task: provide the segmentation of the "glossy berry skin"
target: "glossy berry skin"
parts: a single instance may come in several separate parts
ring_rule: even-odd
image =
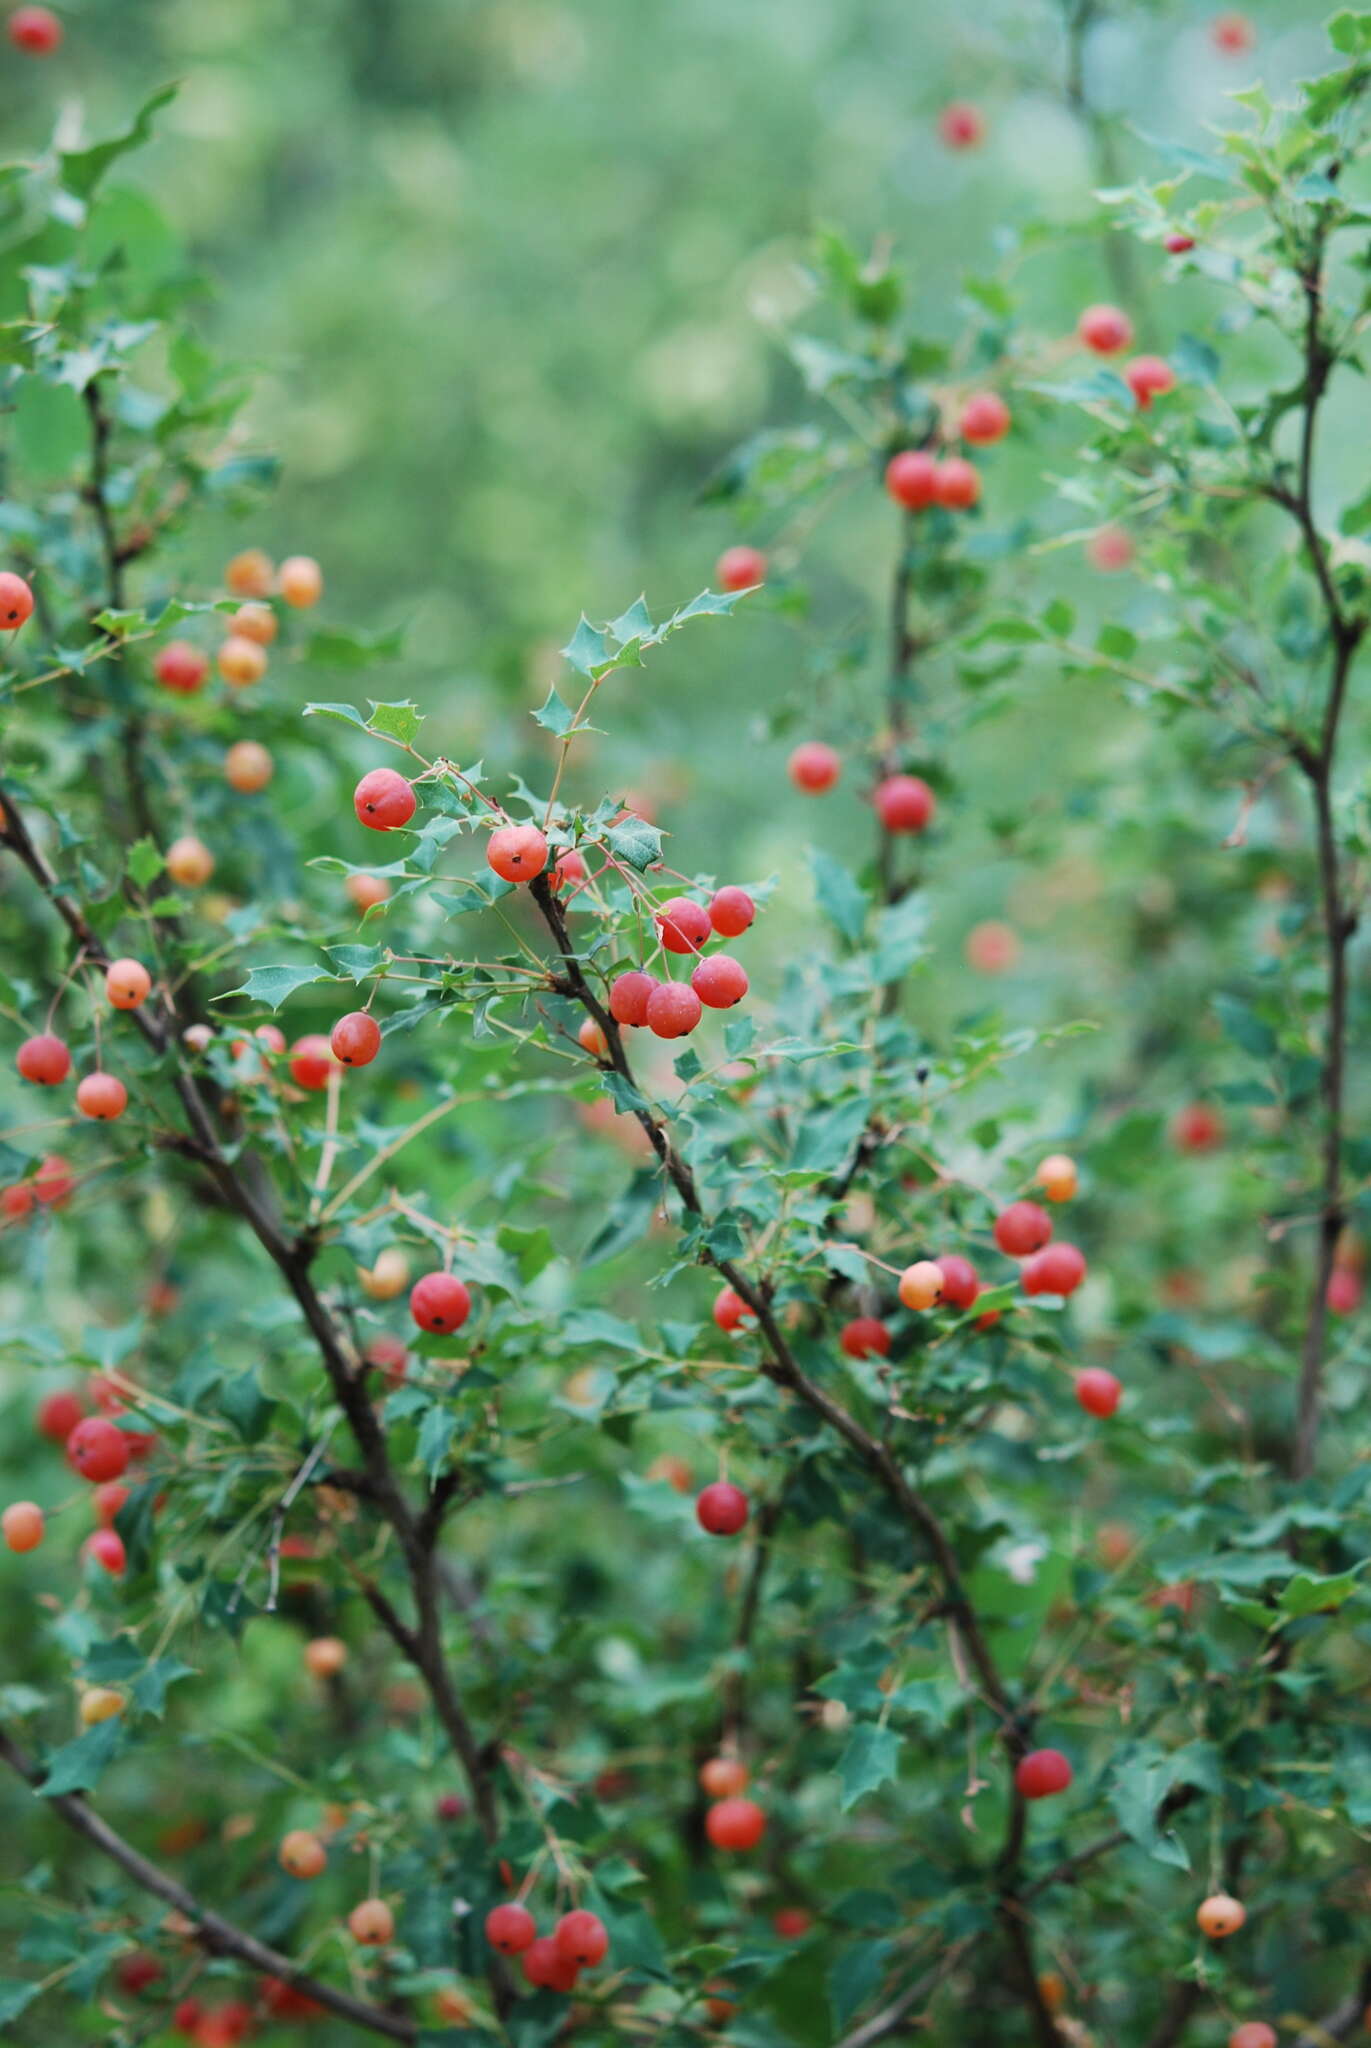
[[[699,962],[691,974],[691,987],[704,1005],[716,1009],[725,1009],[736,1005],[748,992],[749,982],[745,971],[740,964],[730,956],[719,954]]]
[[[709,1534],[719,1536],[733,1536],[740,1532],[749,1519],[749,1502],[741,1489],[726,1481],[716,1481],[703,1489],[696,1499],[696,1516],[701,1527]]]
[[[60,1390],[44,1397],[39,1404],[36,1414],[36,1422],[40,1433],[50,1441],[64,1445],[86,1412],[79,1396],[72,1390]]]
[[[1009,1257],[1023,1258],[1039,1250],[1051,1239],[1053,1224],[1044,1210],[1031,1201],[1019,1201],[1011,1204],[996,1217],[993,1232],[996,1244]]]
[[[65,1448],[68,1464],[78,1476],[94,1484],[120,1478],[127,1468],[131,1456],[129,1436],[103,1416],[91,1416],[78,1423],[67,1438]]]
[[[225,753],[223,766],[225,778],[231,787],[241,794],[255,794],[266,788],[273,778],[275,763],[269,750],[259,742],[252,740],[241,740],[230,746]]]
[[[82,1115],[93,1120],[113,1121],[121,1116],[127,1108],[128,1096],[126,1087],[116,1076],[103,1072],[96,1072],[84,1077],[78,1085],[75,1094],[76,1107]]]
[[[0,632],[13,632],[18,630],[32,614],[34,601],[31,589],[24,579],[13,572],[0,572]],[[11,34],[14,28],[11,20]]]
[[[31,1501],[18,1501],[8,1506],[0,1517],[0,1531],[9,1550],[16,1553],[26,1553],[38,1547],[44,1538],[44,1516],[41,1507]]]
[[[811,741],[802,743],[793,750],[788,761],[788,774],[795,787],[807,794],[821,794],[832,788],[838,781],[841,771],[840,757],[833,748],[822,742]]]
[[[1158,356],[1144,355],[1133,359],[1125,366],[1124,377],[1140,409],[1147,409],[1151,404],[1153,397],[1167,393],[1176,388],[1176,376],[1168,362]]]
[[[846,1324],[840,1333],[839,1344],[845,1355],[857,1359],[875,1356],[886,1357],[891,1349],[891,1334],[884,1322],[872,1317],[858,1317]]]
[[[751,1799],[734,1797],[725,1799],[708,1808],[705,1819],[706,1834],[714,1846],[723,1850],[738,1851],[754,1848],[762,1838],[766,1827],[766,1817],[761,1808]]]
[[[1177,255],[1188,253],[1196,246],[1194,237],[1182,232],[1172,232],[1165,237],[1163,245],[1167,253]]]
[[[457,1276],[443,1272],[433,1272],[420,1279],[411,1291],[409,1305],[414,1322],[422,1329],[434,1334],[446,1334],[457,1330],[464,1324],[470,1314],[471,1300],[469,1290]]]
[[[268,659],[259,642],[237,635],[230,635],[220,647],[216,660],[219,673],[222,679],[233,688],[248,688],[260,681],[266,673]]]
[[[750,1775],[747,1767],[740,1758],[719,1756],[708,1760],[699,1768],[698,1779],[700,1786],[711,1799],[718,1800],[739,1795],[746,1789]]]
[[[66,1079],[71,1070],[71,1054],[65,1043],[52,1033],[41,1033],[30,1038],[21,1045],[16,1056],[16,1068],[22,1078],[38,1085],[57,1086]]]
[[[1012,418],[1009,408],[999,394],[987,392],[974,394],[966,401],[959,418],[958,429],[961,439],[973,445],[991,445],[1003,439],[1010,431]]]
[[[735,885],[727,885],[713,894],[708,909],[708,916],[714,932],[723,937],[737,937],[747,931],[755,920],[756,909],[752,898],[741,888]]]
[[[740,1328],[747,1319],[752,1318],[752,1312],[741,1296],[731,1287],[724,1287],[715,1298],[712,1310],[713,1319],[718,1328],[726,1333],[731,1333]]]
[[[347,1014],[336,1022],[330,1035],[330,1046],[334,1056],[341,1064],[348,1066],[363,1066],[369,1064],[376,1058],[381,1046],[381,1030],[375,1019],[365,1012],[359,1011]]]
[[[295,1042],[290,1051],[288,1066],[292,1078],[298,1086],[314,1093],[327,1087],[329,1076],[336,1066],[330,1042],[319,1034],[307,1034]]]
[[[370,1946],[384,1946],[392,1940],[394,1933],[394,1917],[391,1909],[382,1899],[370,1898],[361,1902],[350,1911],[347,1922],[350,1933],[359,1944]]]
[[[147,969],[137,960],[125,958],[112,962],[106,972],[105,982],[106,996],[112,1007],[122,1010],[133,1010],[145,1001],[151,990],[151,978]]]
[[[1049,1202],[1060,1203],[1072,1199],[1078,1191],[1079,1179],[1076,1163],[1067,1155],[1053,1154],[1044,1159],[1038,1168],[1035,1178]]]
[[[676,982],[666,982],[658,985],[649,996],[645,1008],[645,1022],[649,1030],[658,1037],[672,1039],[687,1035],[697,1027],[702,1014],[700,998],[689,985]]]
[[[873,802],[882,826],[891,834],[914,834],[924,831],[934,815],[937,803],[929,785],[919,777],[900,774],[886,777],[875,788]]]
[[[927,450],[904,450],[892,457],[885,470],[884,483],[887,494],[897,504],[911,512],[928,509],[937,502],[937,460]]]
[[[526,1980],[535,1987],[548,1989],[565,1994],[574,1989],[579,1973],[578,1966],[561,1955],[554,1937],[550,1935],[536,1938],[522,1953],[521,1967]]]
[[[537,827],[530,825],[505,825],[492,832],[486,850],[487,861],[492,870],[503,879],[514,884],[530,882],[543,872],[547,864],[548,846],[545,836]]]
[[[194,694],[203,686],[209,671],[208,659],[200,650],[187,641],[177,640],[169,643],[159,651],[154,666],[155,677],[162,687],[176,694]]]
[[[527,1908],[518,1902],[506,1902],[491,1909],[486,1916],[484,1927],[487,1940],[493,1948],[505,1955],[519,1954],[528,1949],[537,1936],[536,1921]]]
[[[278,593],[285,603],[296,609],[307,609],[318,603],[323,593],[323,577],[318,563],[309,556],[294,556],[286,559],[281,565],[277,578]]]
[[[978,503],[981,493],[981,475],[973,464],[962,457],[952,456],[937,464],[934,482],[936,503],[945,509],[957,511],[970,509]]]
[[[1264,2022],[1247,2022],[1238,2026],[1229,2036],[1227,2048],[1278,2048],[1278,2037],[1276,2031]]]
[[[1116,573],[1129,567],[1134,559],[1135,549],[1131,536],[1119,527],[1105,527],[1093,534],[1087,544],[1087,555],[1092,567],[1105,573]]]
[[[578,1968],[594,1967],[603,1960],[609,1949],[608,1933],[599,1917],[583,1908],[563,1914],[553,1933],[560,1956]]]
[[[683,897],[672,897],[653,912],[664,950],[677,955],[683,955],[700,952],[711,936],[712,928],[708,912],[702,905]]]
[[[1128,316],[1119,308],[1105,304],[1096,304],[1086,308],[1080,316],[1077,327],[1077,335],[1082,344],[1093,352],[1104,355],[1118,354],[1129,346],[1133,338],[1133,325]]]
[[[281,1841],[278,1852],[278,1859],[283,1869],[291,1876],[304,1880],[313,1879],[322,1873],[327,1863],[327,1853],[323,1844],[316,1835],[307,1830],[291,1830]]]
[[[417,801],[413,788],[404,776],[389,768],[378,768],[363,776],[354,789],[354,808],[359,821],[373,830],[388,831],[404,827],[415,814]]]
[[[1060,1752],[1053,1749],[1044,1749],[1031,1752],[1020,1761],[1015,1771],[1015,1785],[1022,1798],[1034,1800],[1058,1794],[1066,1790],[1072,1782],[1073,1772],[1069,1760]]]
[[[649,998],[660,985],[654,977],[639,970],[629,970],[616,977],[610,988],[608,1002],[610,1013],[619,1024],[629,1026],[643,1026],[646,1022],[646,1009]]]
[[[1239,1931],[1246,1922],[1246,1909],[1237,1899],[1225,1894],[1215,1894],[1203,1901],[1197,1911],[1196,1920],[1201,1931],[1211,1940],[1224,1939]]]
[[[113,1577],[121,1577],[126,1569],[127,1557],[124,1542],[116,1530],[105,1526],[93,1532],[84,1545],[85,1553]]]
[[[940,1255],[936,1263],[943,1276],[943,1297],[950,1305],[963,1309],[972,1308],[981,1289],[981,1283],[973,1265],[962,1255]]]
[[[1075,1396],[1081,1408],[1091,1415],[1100,1419],[1107,1419],[1115,1413],[1121,1400],[1123,1391],[1121,1382],[1111,1373],[1101,1368],[1088,1368],[1077,1374],[1075,1382]]]
[[[723,592],[736,592],[758,587],[765,581],[768,566],[766,554],[754,547],[743,544],[729,548],[720,556],[716,565],[716,578]]]
[[[904,1269],[898,1284],[898,1295],[903,1306],[914,1312],[923,1312],[933,1307],[944,1297],[945,1285],[942,1270],[939,1264],[930,1260],[921,1260]]]
[[[1026,1295],[1046,1294],[1065,1297],[1075,1292],[1086,1278],[1087,1264],[1078,1248],[1066,1242],[1054,1242],[1030,1257],[1021,1270],[1021,1285]]]
[[[947,148],[960,151],[977,147],[984,141],[985,123],[982,113],[974,104],[962,101],[954,101],[945,106],[939,116],[938,131],[941,140]]]

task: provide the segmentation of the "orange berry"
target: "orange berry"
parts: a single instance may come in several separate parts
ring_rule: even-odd
[[[1203,1901],[1196,1913],[1197,1925],[1210,1940],[1224,1939],[1239,1931],[1246,1922],[1246,1909],[1237,1899],[1225,1894],[1215,1894]]]
[[[279,622],[275,611],[269,603],[250,602],[239,609],[229,621],[229,632],[231,636],[249,640],[264,648],[274,643],[279,631]]]
[[[294,608],[307,609],[318,603],[323,591],[323,578],[318,562],[307,556],[289,557],[282,565],[277,576],[277,589],[283,600]]]
[[[744,1792],[749,1782],[749,1770],[742,1760],[735,1757],[717,1756],[706,1761],[700,1768],[698,1775],[700,1785],[712,1800],[720,1800],[738,1796]]]
[[[221,677],[233,687],[247,687],[260,681],[266,672],[267,660],[264,650],[256,641],[235,634],[224,640],[217,657],[217,664]]]
[[[227,749],[224,759],[224,775],[230,786],[240,793],[251,794],[259,792],[269,784],[274,773],[274,760],[269,750],[259,742],[249,739],[236,742]]]
[[[178,885],[193,888],[203,886],[213,874],[215,865],[214,858],[207,847],[195,835],[182,835],[169,846],[165,857],[167,872]]]
[[[338,1675],[347,1660],[348,1653],[346,1644],[337,1637],[320,1637],[311,1640],[305,1645],[304,1660],[309,1670],[316,1678],[325,1679]]]
[[[6,1508],[0,1518],[0,1531],[8,1548],[15,1553],[25,1553],[38,1547],[44,1538],[44,1516],[41,1507],[30,1501],[17,1501]]]
[[[902,1273],[898,1285],[899,1298],[905,1307],[914,1311],[924,1311],[936,1305],[943,1295],[945,1283],[941,1267],[930,1259],[914,1263]]]
[[[307,1830],[292,1830],[283,1838],[278,1851],[279,1861],[288,1874],[300,1879],[313,1879],[323,1871],[327,1862],[327,1853],[318,1836]]]
[[[91,1727],[116,1717],[124,1712],[126,1702],[123,1695],[112,1687],[89,1687],[81,1696],[78,1709],[79,1718],[84,1726]]]
[[[261,549],[253,548],[241,552],[230,561],[225,572],[225,584],[233,594],[244,598],[261,599],[270,595],[275,570],[270,557]]]
[[[345,891],[351,902],[361,911],[365,911],[389,900],[391,892],[389,884],[384,878],[364,873],[353,873],[346,878]]]
[[[394,1937],[394,1916],[388,1905],[378,1898],[370,1898],[359,1903],[348,1915],[348,1927],[353,1936],[359,1943],[370,1946],[383,1946]]]
[[[1050,1202],[1064,1202],[1073,1198],[1078,1190],[1078,1171],[1075,1163],[1069,1156],[1053,1154],[1044,1159],[1037,1169],[1035,1179]]]
[[[130,1011],[140,1006],[146,999],[151,989],[151,976],[141,962],[131,958],[121,958],[111,963],[106,971],[106,996],[113,1008]]]

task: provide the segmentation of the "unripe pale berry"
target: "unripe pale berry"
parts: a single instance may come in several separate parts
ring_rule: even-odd
[[[1026,1260],[1021,1270],[1021,1286],[1027,1295],[1047,1294],[1065,1297],[1075,1292],[1083,1282],[1087,1271],[1086,1261],[1077,1247],[1064,1241],[1050,1244]]]
[[[297,1085],[311,1091],[319,1091],[327,1086],[330,1073],[335,1069],[336,1063],[330,1042],[319,1034],[305,1034],[290,1048],[289,1071]]]
[[[236,688],[248,687],[260,681],[267,669],[267,657],[261,645],[255,641],[238,635],[232,635],[222,643],[217,656],[217,668],[224,681]]]
[[[713,894],[708,909],[710,923],[717,934],[726,937],[740,936],[750,927],[755,917],[755,904],[746,891],[735,885],[727,885]]]
[[[893,833],[918,833],[925,829],[935,813],[936,801],[929,785],[919,777],[898,774],[884,778],[877,786],[873,795],[873,802],[882,825],[886,831]]]
[[[331,1050],[338,1061],[346,1066],[365,1066],[375,1059],[381,1047],[381,1032],[376,1020],[363,1010],[345,1014],[335,1024],[330,1035]]]
[[[741,1296],[731,1286],[725,1286],[716,1296],[712,1309],[713,1319],[719,1329],[727,1333],[735,1331],[749,1318],[755,1320],[753,1312]]]
[[[973,445],[988,445],[998,442],[1009,433],[1012,422],[1010,409],[997,393],[985,392],[972,395],[963,406],[958,423],[958,430],[962,439]]]
[[[649,996],[645,1008],[645,1024],[654,1035],[667,1039],[688,1035],[699,1023],[702,1013],[700,998],[689,985],[676,982],[664,982],[655,987]]]
[[[1228,2048],[1278,2048],[1278,2037],[1276,2031],[1264,2022],[1247,2022],[1238,2026],[1229,2036]]]
[[[1087,307],[1080,316],[1077,328],[1078,338],[1085,347],[1098,354],[1109,355],[1120,353],[1129,346],[1133,338],[1133,325],[1128,316],[1119,308],[1104,303]]]
[[[925,510],[937,502],[937,460],[928,450],[904,450],[893,456],[885,468],[884,481],[886,491],[893,501],[909,511]]]
[[[940,113],[938,121],[938,133],[945,146],[958,151],[978,147],[985,138],[985,121],[980,109],[970,102],[955,101],[947,104]]]
[[[1072,1782],[1073,1772],[1069,1761],[1061,1752],[1053,1749],[1044,1749],[1031,1752],[1020,1761],[1015,1772],[1015,1786],[1026,1800],[1035,1800],[1058,1794],[1068,1788]]]
[[[1039,1250],[1050,1240],[1053,1226],[1050,1217],[1037,1204],[1030,1201],[1018,1201],[1011,1204],[996,1217],[993,1228],[995,1241],[1001,1251],[1012,1257],[1023,1258]]]
[[[593,1967],[603,1960],[609,1949],[608,1933],[599,1917],[583,1908],[564,1914],[556,1926],[554,1937],[561,1957],[580,1968]]]
[[[669,952],[679,955],[699,952],[710,937],[712,928],[708,913],[703,906],[687,898],[678,896],[669,899],[655,910],[654,915],[663,946]]]
[[[1038,1168],[1035,1178],[1048,1200],[1058,1204],[1074,1198],[1078,1188],[1078,1171],[1075,1163],[1069,1156],[1053,1154],[1044,1159]]]
[[[720,556],[716,565],[716,578],[722,591],[735,592],[757,587],[764,582],[767,571],[767,557],[763,552],[752,546],[742,544],[729,548]]]
[[[77,1109],[84,1116],[93,1120],[114,1121],[123,1114],[128,1105],[128,1094],[125,1085],[113,1075],[100,1070],[84,1077],[77,1086],[75,1097]]]
[[[77,1475],[92,1483],[99,1483],[119,1478],[127,1468],[131,1456],[130,1437],[104,1416],[89,1416],[77,1423],[66,1440],[65,1450],[68,1464]]]
[[[967,1310],[972,1307],[981,1289],[981,1283],[973,1265],[963,1255],[939,1255],[936,1262],[943,1277],[943,1295],[948,1304]]]
[[[653,976],[638,970],[629,970],[616,977],[609,990],[608,1005],[611,1014],[620,1025],[641,1026],[646,1023],[646,1009],[649,998],[660,985]]]
[[[903,1271],[898,1284],[899,1299],[906,1308],[916,1312],[925,1311],[938,1303],[944,1296],[944,1280],[941,1266],[932,1260],[917,1261]]]
[[[691,976],[691,987],[704,1005],[716,1010],[734,1006],[747,994],[749,985],[746,973],[740,964],[730,956],[719,954],[703,960],[694,969]]]
[[[84,1726],[91,1727],[117,1717],[124,1712],[126,1703],[123,1695],[112,1687],[89,1687],[81,1696],[78,1709],[79,1718]]]
[[[36,4],[19,7],[10,17],[7,29],[11,42],[26,54],[47,55],[54,53],[62,43],[63,31],[60,21],[48,8]]]
[[[1174,389],[1177,379],[1174,371],[1164,359],[1151,355],[1143,355],[1133,359],[1125,366],[1124,375],[1140,409],[1148,409],[1154,396],[1165,394]]]
[[[1100,1419],[1107,1419],[1115,1413],[1122,1397],[1122,1384],[1113,1374],[1102,1368],[1087,1368],[1076,1375],[1075,1386],[1076,1399],[1084,1411]]]
[[[151,976],[141,962],[131,958],[122,958],[112,962],[106,970],[105,985],[107,998],[112,1007],[121,1010],[134,1010],[145,1001],[151,989]]]
[[[365,1946],[384,1946],[392,1940],[394,1933],[394,1918],[391,1908],[381,1899],[371,1898],[360,1902],[349,1912],[347,1925],[354,1939]]]
[[[565,1994],[574,1989],[579,1973],[578,1966],[561,1956],[554,1937],[550,1935],[536,1938],[522,1953],[521,1968],[526,1980],[535,1987],[549,1989]]]
[[[846,1324],[840,1333],[839,1340],[840,1347],[845,1354],[856,1359],[862,1359],[872,1356],[884,1357],[888,1355],[892,1341],[890,1332],[884,1322],[872,1317],[858,1317]]]
[[[164,688],[178,694],[193,694],[203,686],[209,671],[208,659],[203,652],[187,641],[175,639],[159,651],[154,666],[155,678]]]
[[[578,1028],[577,1039],[582,1049],[595,1058],[604,1059],[608,1057],[609,1047],[607,1037],[598,1022],[593,1017],[587,1017]]]
[[[203,886],[213,875],[215,864],[214,857],[206,846],[194,835],[183,835],[172,842],[166,851],[165,860],[167,872],[179,886],[194,888]]]
[[[279,622],[275,611],[269,603],[249,602],[241,607],[229,620],[229,631],[232,635],[252,641],[263,647],[271,646],[278,636]]]
[[[747,1497],[740,1488],[727,1481],[717,1481],[703,1488],[696,1500],[696,1514],[699,1525],[709,1534],[719,1536],[733,1536],[741,1531],[749,1518],[749,1505]]]
[[[83,1546],[85,1553],[113,1577],[121,1577],[126,1569],[127,1559],[125,1544],[117,1531],[112,1528],[105,1527],[95,1530]]]
[[[1091,566],[1105,573],[1119,572],[1130,566],[1134,558],[1135,550],[1131,536],[1121,528],[1112,526],[1099,529],[1087,542],[1087,555]]]
[[[373,1300],[387,1300],[395,1298],[406,1289],[410,1281],[410,1265],[408,1257],[400,1246],[390,1245],[382,1248],[371,1269],[359,1268],[359,1280],[364,1292]]]
[[[487,861],[492,870],[504,880],[517,884],[531,882],[545,870],[548,857],[548,845],[544,834],[532,824],[501,826],[491,833],[486,850]]]
[[[469,1291],[463,1282],[454,1275],[443,1272],[433,1272],[420,1279],[410,1293],[410,1308],[413,1319],[419,1327],[431,1333],[446,1334],[459,1329],[465,1322],[470,1312],[471,1302]]]
[[[490,1910],[484,1923],[487,1940],[498,1952],[508,1955],[518,1954],[528,1949],[536,1937],[536,1922],[526,1907],[517,1902],[506,1902]]]
[[[1203,1901],[1197,1911],[1196,1918],[1200,1930],[1211,1940],[1224,1939],[1239,1931],[1246,1922],[1246,1909],[1238,1900],[1226,1894],[1215,1894]]]
[[[14,1553],[25,1553],[38,1547],[44,1538],[44,1515],[40,1506],[30,1501],[17,1501],[8,1506],[0,1517],[0,1531],[8,1548]]]
[[[968,510],[978,503],[981,493],[981,480],[979,472],[972,463],[962,457],[952,456],[938,463],[934,480],[936,503],[948,510]]]
[[[231,787],[241,794],[257,794],[271,782],[274,772],[274,760],[269,750],[261,742],[245,739],[234,743],[227,750],[224,759],[224,776]]]
[[[355,873],[347,876],[344,886],[347,896],[357,909],[364,912],[389,900],[391,892],[389,883],[382,877],[364,873]]]
[[[359,821],[374,830],[390,831],[407,825],[417,809],[417,798],[408,780],[395,769],[379,768],[371,771],[360,780],[354,791],[354,808]]]
[[[71,1054],[65,1043],[50,1032],[29,1037],[20,1047],[16,1055],[16,1068],[22,1078],[37,1085],[56,1086],[66,1079],[71,1069]]]
[[[817,794],[825,792],[837,783],[841,770],[840,757],[834,749],[823,742],[811,741],[802,743],[793,750],[788,761],[788,772],[793,785],[807,794]]]
[[[292,556],[283,561],[277,576],[277,589],[282,599],[293,608],[302,609],[311,608],[320,600],[323,590],[323,576],[317,561],[307,556]]]
[[[310,1673],[323,1681],[339,1674],[347,1661],[347,1646],[341,1639],[334,1637],[320,1637],[312,1639],[305,1645],[304,1660]]]
[[[751,1799],[733,1797],[720,1801],[708,1809],[705,1820],[706,1833],[713,1846],[724,1850],[739,1851],[754,1848],[765,1833],[766,1818],[761,1808]]]
[[[281,1841],[278,1852],[278,1859],[282,1867],[289,1875],[301,1879],[312,1879],[321,1874],[327,1864],[327,1854],[323,1844],[315,1834],[307,1830],[291,1830]]]
[[[225,573],[226,586],[234,595],[252,599],[264,599],[271,594],[274,571],[271,559],[263,550],[254,548],[243,551],[231,559]]]
[[[214,1038],[214,1032],[208,1024],[198,1023],[190,1026],[182,1033],[182,1042],[193,1055],[200,1056],[209,1048]]]

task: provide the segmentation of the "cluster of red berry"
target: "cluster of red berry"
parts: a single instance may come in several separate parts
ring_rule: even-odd
[[[523,1974],[531,1986],[569,1993],[577,1984],[581,1971],[601,1964],[609,1950],[609,1934],[600,1918],[586,1909],[574,1909],[562,1915],[551,1933],[539,1937],[534,1916],[518,1899],[494,1907],[485,1917],[485,1934],[492,1947],[506,1956],[519,1955]]]

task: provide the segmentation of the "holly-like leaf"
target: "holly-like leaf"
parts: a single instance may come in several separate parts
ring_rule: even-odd
[[[242,985],[214,999],[221,1002],[233,996],[245,996],[252,1002],[262,1004],[275,1011],[299,988],[323,981],[333,981],[339,978],[316,966],[282,965],[253,968]]]
[[[568,732],[572,727],[574,714],[558,694],[555,686],[550,686],[546,700],[541,708],[531,714],[535,723],[559,737]]]
[[[125,870],[130,880],[140,889],[145,889],[164,870],[163,856],[151,837],[144,837],[135,842],[126,855]]]
[[[841,1806],[846,1811],[873,1790],[897,1777],[901,1744],[898,1734],[887,1726],[864,1722],[856,1727],[839,1762],[838,1769],[842,1789]]]
[[[412,746],[425,720],[413,702],[407,700],[395,703],[371,703],[371,715],[367,722],[370,730],[393,738],[406,746]]]

